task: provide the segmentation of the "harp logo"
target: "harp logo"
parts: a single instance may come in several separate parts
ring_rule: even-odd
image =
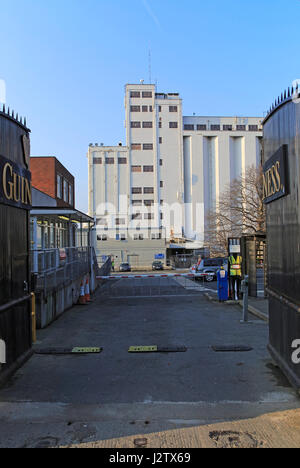
[[[0,339],[0,364],[5,364],[6,362],[6,346],[5,341],[4,341]]]

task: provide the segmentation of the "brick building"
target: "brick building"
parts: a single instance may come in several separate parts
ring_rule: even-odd
[[[32,175],[32,185],[33,187],[55,199],[57,203],[57,207],[68,208],[74,208],[75,204],[75,180],[72,174],[58,161],[56,157],[31,157],[30,167]]]

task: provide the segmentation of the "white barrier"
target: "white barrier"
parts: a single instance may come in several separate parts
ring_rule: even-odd
[[[131,275],[123,276],[125,275],[104,276],[97,276],[97,280],[108,280],[125,279],[129,279],[154,278],[171,278],[182,277],[194,279],[196,275],[192,274],[174,274],[160,275],[156,274],[158,275]],[[213,275],[208,273],[209,274],[205,274],[201,275],[204,277]]]

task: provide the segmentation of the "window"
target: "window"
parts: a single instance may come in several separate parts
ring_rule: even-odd
[[[142,91],[142,97],[145,98],[152,98],[152,92],[148,91],[144,91],[143,93]]]
[[[133,200],[132,202],[132,206],[142,206],[142,200]]]
[[[73,186],[71,185],[69,185],[69,204],[72,205],[73,205],[74,201],[73,198]]]
[[[143,122],[143,128],[153,128],[153,122]]]
[[[162,111],[162,106],[159,106],[158,109],[161,114]]]
[[[164,187],[164,183],[162,180],[160,183],[160,188],[163,188]]]
[[[142,220],[142,215],[141,213],[137,213],[132,215],[132,220]]]
[[[140,150],[142,149],[142,145],[140,144],[134,143],[131,145],[131,149],[134,150]]]
[[[249,131],[258,131],[258,125],[249,125]]]
[[[59,175],[57,175],[57,197],[61,199],[62,197],[62,177]]]
[[[160,159],[160,166],[163,166],[163,161],[164,160]]]
[[[132,98],[140,98],[140,92],[136,91],[131,91],[130,96]]]
[[[97,240],[100,241],[107,241],[108,239],[107,235],[100,235],[102,236],[97,236]]]
[[[102,226],[106,226],[107,224],[107,222],[105,218],[101,218],[97,219],[97,225]]]
[[[196,130],[195,129],[194,125],[189,124],[185,124],[184,126],[184,130],[192,131]]]
[[[149,112],[153,112],[153,107],[151,106],[149,106]]]
[[[161,137],[159,137],[159,144],[162,144],[163,142],[163,138]]]
[[[237,125],[236,128],[237,131],[246,131],[246,125]]]
[[[132,121],[131,124],[131,128],[141,128],[141,122],[136,121]]]
[[[131,106],[130,109],[132,113],[138,112],[142,111],[141,110],[140,106]]]
[[[154,194],[154,188],[152,187],[144,187],[144,194]]]
[[[142,106],[142,112],[148,112],[148,106]]]
[[[164,218],[164,217],[163,213],[160,213],[160,219],[163,220]]]
[[[148,207],[150,207],[154,205],[154,200],[144,200],[144,205]]]
[[[169,122],[169,128],[172,129],[177,129],[178,127],[178,122]]]
[[[169,112],[174,112],[174,113],[178,112],[178,107],[176,106],[169,106]]]
[[[140,187],[133,187],[132,190],[132,194],[142,194],[142,188]]]
[[[126,235],[125,234],[121,234],[120,239],[122,241],[126,241]]]
[[[226,131],[232,131],[233,129],[232,125],[223,125],[223,130]]]
[[[102,164],[102,158],[94,158],[94,160],[93,161],[95,165],[99,165]]]
[[[197,127],[197,131],[205,131],[207,130],[207,126],[203,124],[198,124]]]
[[[159,127],[161,130],[162,126],[162,122],[159,122]]]
[[[121,157],[123,158],[119,158],[118,161],[119,164],[127,164],[127,158]]]
[[[152,166],[143,166],[143,172],[154,172],[154,167]]]
[[[154,218],[154,214],[150,213],[148,213],[144,215],[144,219],[147,220],[153,220]]]
[[[220,125],[218,125],[212,124],[211,126],[211,130],[214,131],[220,131],[221,128]]]
[[[141,173],[142,171],[142,167],[140,166],[132,166],[131,169],[132,172],[135,173]]]
[[[65,179],[63,182],[64,199],[65,202],[68,202],[68,183]]]
[[[116,218],[115,223],[117,225],[125,225],[125,219],[121,218]]]
[[[153,150],[153,144],[143,144],[143,150]]]
[[[113,165],[115,162],[114,158],[106,158],[106,164],[109,165]]]

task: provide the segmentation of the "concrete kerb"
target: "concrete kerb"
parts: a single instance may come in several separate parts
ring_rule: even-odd
[[[205,297],[210,301],[215,303],[227,305],[237,305],[243,308],[243,301],[235,301],[231,300],[224,302],[219,302],[218,298],[216,297],[218,296],[214,297],[209,293],[204,293]],[[264,321],[269,322],[269,317],[261,311],[250,305],[248,305],[248,311],[253,315]]]
[[[248,309],[251,314],[254,315],[264,321],[269,322],[269,317],[261,311],[250,305],[248,305]],[[239,301],[239,305],[243,308],[243,301]]]

